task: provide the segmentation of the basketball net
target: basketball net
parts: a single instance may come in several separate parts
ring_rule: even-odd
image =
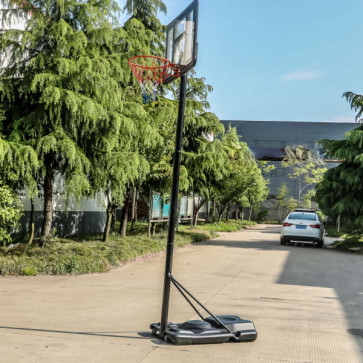
[[[128,62],[141,87],[143,99],[143,103],[150,103],[156,100],[157,90],[158,87],[168,76],[179,77],[180,71],[178,66],[163,58],[155,56],[136,56],[130,58]]]

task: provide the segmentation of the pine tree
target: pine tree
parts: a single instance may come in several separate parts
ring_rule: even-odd
[[[324,214],[335,220],[339,217],[343,223],[354,226],[361,229],[363,228],[363,131],[363,125],[360,125],[355,129],[345,134],[345,139],[341,140],[322,140],[322,144],[327,153],[327,156],[341,161],[340,165],[327,171],[324,176],[322,181],[316,186],[316,199]],[[353,105],[359,105],[355,102],[361,101],[362,96],[350,99]],[[362,111],[360,111],[357,117],[359,117]]]
[[[9,0],[10,7],[15,7],[16,11],[11,10],[3,12],[4,19],[8,21],[13,15],[29,17],[25,30],[8,30],[0,34],[0,51],[9,53],[10,62],[0,77],[0,97],[5,113],[4,129],[8,138],[36,148],[41,165],[41,173],[38,181],[42,182],[44,190],[44,219],[42,231],[42,237],[50,235],[52,220],[52,200],[55,174],[60,174],[65,179],[66,195],[73,195],[78,198],[90,192],[89,174],[91,163],[87,148],[105,149],[105,145],[115,145],[122,135],[129,135],[134,127],[133,123],[127,123],[123,114],[123,92],[122,83],[126,82],[125,78],[132,76],[126,71],[127,57],[119,51],[128,42],[124,29],[114,27],[115,16],[118,9],[117,3],[111,0],[89,1],[71,0],[66,2],[62,1],[30,0],[22,3],[22,7],[17,6],[17,1]],[[105,141],[105,135],[114,137]]]
[[[185,118],[183,136],[183,145],[182,166],[184,166],[187,172],[189,183],[189,194],[198,196],[198,200],[195,204],[193,216],[193,224],[196,225],[199,211],[203,204],[210,199],[211,186],[214,182],[223,178],[224,174],[224,160],[225,151],[222,144],[221,139],[224,132],[224,128],[216,115],[208,111],[209,105],[207,100],[208,94],[212,91],[212,87],[205,83],[205,79],[196,77],[194,71],[190,71],[186,89],[186,103]],[[179,80],[173,84],[174,96],[176,100],[179,96]]]
[[[125,11],[131,16],[129,20],[136,19],[144,25],[145,29],[150,32],[151,37],[150,48],[150,53],[141,53],[136,55],[143,55],[141,54],[149,55],[164,56],[165,46],[164,47],[165,39],[164,28],[159,19],[158,18],[158,12],[167,13],[167,8],[165,4],[162,0],[126,0],[126,3],[123,9]]]
[[[214,194],[218,202],[219,219],[220,221],[227,207],[227,216],[229,207],[233,203],[243,207],[248,206],[250,207],[266,198],[268,192],[267,183],[263,177],[261,169],[253,157],[246,143],[240,141],[235,128],[230,128],[222,138],[223,145],[226,152],[225,157],[223,162],[226,174],[213,186]]]

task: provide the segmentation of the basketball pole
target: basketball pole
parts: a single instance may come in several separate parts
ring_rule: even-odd
[[[187,75],[185,74],[181,76],[180,87],[178,110],[174,159],[172,186],[170,211],[168,237],[167,243],[165,269],[164,278],[163,296],[160,329],[160,337],[164,339],[165,332],[167,325],[170,297],[170,291],[172,272],[172,266],[174,243],[175,234],[177,219],[178,221],[177,211],[179,188],[179,182],[181,158],[182,143],[185,109],[185,95],[186,91]]]

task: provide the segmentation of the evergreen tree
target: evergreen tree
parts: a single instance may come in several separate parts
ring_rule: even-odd
[[[222,138],[223,144],[226,151],[225,157],[223,162],[225,170],[227,171],[226,175],[214,185],[214,193],[218,203],[219,221],[227,208],[227,215],[229,207],[233,202],[242,207],[251,206],[265,199],[268,193],[267,182],[263,177],[261,169],[253,157],[246,143],[240,141],[235,128],[230,128]]]
[[[44,221],[42,231],[42,237],[50,235],[52,219],[52,200],[55,174],[60,174],[65,179],[66,195],[73,195],[78,198],[90,192],[89,174],[91,162],[94,152],[90,152],[91,148],[103,150],[115,147],[120,139],[133,133],[135,127],[133,122],[126,122],[123,112],[123,86],[131,76],[130,72],[126,72],[127,58],[121,51],[127,41],[127,36],[122,28],[114,28],[115,15],[118,8],[117,3],[111,0],[91,1],[84,2],[79,0],[63,1],[30,0],[17,7],[17,1],[9,0],[10,7],[16,7],[16,14],[30,14],[25,30],[7,30],[0,35],[0,51],[8,52],[10,60],[9,66],[1,73],[0,84],[0,98],[5,112],[4,131],[9,139],[32,147],[37,150],[41,168],[40,179],[44,188]],[[6,11],[2,14],[7,20],[14,16],[14,11]]]
[[[196,225],[198,212],[204,203],[210,199],[210,195],[211,187],[215,181],[220,180],[225,174],[224,168],[225,152],[221,139],[225,129],[215,114],[207,111],[209,104],[207,100],[208,95],[212,88],[211,86],[205,83],[205,79],[195,77],[195,72],[191,71],[188,78],[186,90],[186,102],[185,119],[183,135],[183,147],[182,164],[186,169],[188,175],[189,185],[189,193],[198,197],[198,200],[194,207],[193,220],[193,224]],[[174,93],[174,97],[178,100],[179,80],[173,85]]]
[[[164,56],[165,46],[164,47],[165,39],[164,28],[159,19],[158,18],[158,12],[167,13],[167,8],[165,4],[162,0],[126,0],[126,3],[123,9],[125,11],[132,17],[128,20],[136,19],[143,24],[145,28],[151,36],[150,48],[150,53],[146,53],[134,54],[137,55],[143,55],[141,54],[149,55]]]
[[[341,161],[340,165],[327,171],[322,180],[316,187],[316,199],[323,213],[336,220],[339,216],[341,221],[348,225],[350,224],[361,229],[363,228],[363,186],[362,182],[363,178],[363,125],[359,125],[357,128],[345,134],[345,139],[341,140],[322,140],[322,144],[327,153],[327,156]],[[358,119],[362,113],[361,105],[362,96],[348,98],[354,108],[359,108]]]

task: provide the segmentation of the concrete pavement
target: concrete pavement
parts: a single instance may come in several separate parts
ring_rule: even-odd
[[[160,341],[150,335],[149,324],[160,320],[164,254],[142,262],[135,262],[105,274],[72,276],[0,277],[0,362],[142,362],[330,362],[363,362],[363,259],[361,255],[341,253],[333,250],[296,246],[279,246],[279,228],[271,225],[260,225],[235,233],[224,233],[217,239],[179,249],[175,251],[173,275],[216,314],[235,314],[255,322],[259,336],[254,343],[229,343],[216,345],[174,346]],[[178,322],[196,318],[187,303],[172,289],[169,321]]]

